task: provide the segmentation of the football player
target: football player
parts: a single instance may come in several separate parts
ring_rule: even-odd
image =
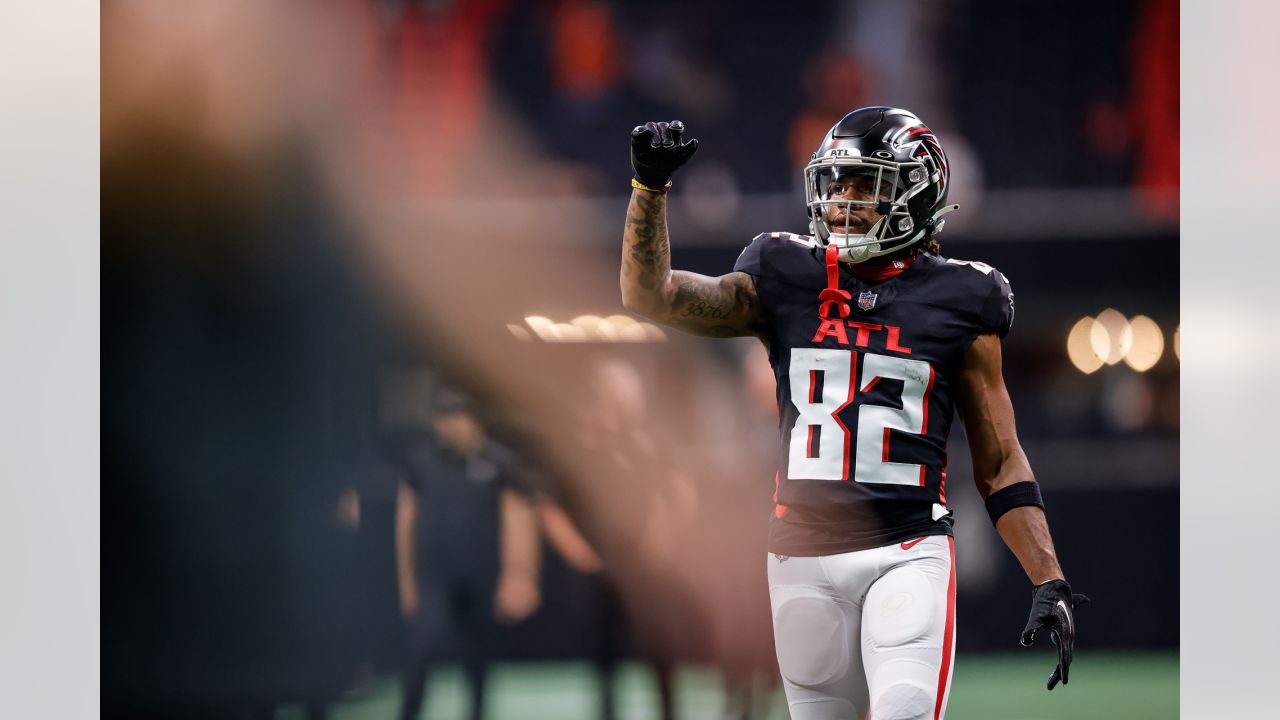
[[[811,234],[763,233],[744,248],[732,272],[715,278],[671,269],[665,198],[673,175],[698,149],[681,122],[649,122],[631,131],[632,191],[624,233],[620,288],[627,309],[688,333],[717,337],[756,335],[767,347],[777,385],[781,440],[769,537],[768,572],[777,657],[793,719],[873,718],[879,720],[941,719],[946,706],[954,648],[955,579],[952,516],[946,497],[946,440],[958,405],[970,444],[977,487],[999,534],[1014,553],[1033,585],[1031,613],[1020,640],[1027,646],[1046,630],[1059,653],[1047,687],[1068,681],[1075,635],[1073,609],[1088,598],[1073,593],[1057,560],[1036,481],[1016,436],[1014,414],[1001,372],[1001,342],[1014,320],[1013,294],[1006,276],[988,264],[944,258],[936,239],[954,205],[947,204],[949,164],[938,138],[915,114],[899,108],[871,107],[852,111],[831,128],[803,172]]]

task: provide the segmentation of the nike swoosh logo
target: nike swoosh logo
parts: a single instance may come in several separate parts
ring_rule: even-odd
[[[1056,602],[1062,609],[1067,620],[1067,628],[1069,631],[1073,631],[1073,626],[1072,617],[1069,609],[1063,600],[1060,600]]]
[[[921,537],[909,542],[901,542],[900,545],[905,551],[910,549],[920,542],[925,539],[925,537]]]

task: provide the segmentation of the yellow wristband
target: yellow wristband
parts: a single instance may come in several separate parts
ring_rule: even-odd
[[[663,193],[664,195],[671,188],[671,183],[670,179],[662,188],[655,188],[645,185],[635,178],[631,179],[631,187],[651,192]]]

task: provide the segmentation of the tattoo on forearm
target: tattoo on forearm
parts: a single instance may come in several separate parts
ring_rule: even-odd
[[[673,272],[670,267],[670,247],[665,215],[665,197],[638,190],[633,194],[626,220],[622,261],[622,278],[624,300],[630,297],[631,307],[657,321],[696,334],[715,337],[732,337],[756,332],[762,321],[753,281],[745,274],[737,273],[715,278],[679,271]]]
[[[650,193],[638,192],[627,218],[626,232],[630,251],[624,260],[629,261],[628,276],[647,289],[655,289],[664,278],[665,272],[669,270],[670,245],[665,220],[662,216],[664,199]]]

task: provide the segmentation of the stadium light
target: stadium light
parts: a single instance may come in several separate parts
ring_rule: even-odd
[[[665,331],[657,325],[648,322],[644,322],[639,324],[644,330],[646,340],[650,342],[667,342],[667,337]]]
[[[1131,333],[1132,345],[1124,357],[1125,362],[1133,369],[1139,372],[1144,372],[1154,366],[1162,355],[1164,345],[1163,336],[1159,328],[1154,321],[1145,316],[1139,315],[1129,320],[1129,326]]]
[[[562,342],[583,342],[588,340],[588,334],[581,328],[569,323],[557,323],[552,325],[552,331],[555,339],[545,338],[549,341]]]
[[[614,325],[606,319],[596,315],[586,314],[577,317],[571,320],[571,324],[582,329],[589,338],[609,342],[617,341],[617,331]]]
[[[536,336],[541,339],[546,340],[553,335],[552,327],[554,323],[548,318],[541,316],[529,316],[525,318],[526,324],[531,328]]]
[[[1111,308],[1107,308],[1098,315],[1090,334],[1091,346],[1107,365],[1113,365],[1121,361],[1128,353],[1132,346],[1133,336],[1130,324],[1123,314]]]
[[[544,316],[528,316],[524,318],[527,328],[517,324],[507,324],[508,331],[520,341],[527,342],[538,340],[551,343],[564,343],[625,342],[632,343],[667,342],[667,336],[662,329],[651,323],[638,321],[625,315],[613,315],[606,317],[586,313],[566,322],[556,322]]]
[[[621,329],[619,335],[622,342],[642,343],[646,341],[646,337],[645,330],[639,322],[626,326]]]
[[[1073,326],[1068,336],[1067,345],[1068,356],[1074,366],[1083,373],[1090,374],[1097,370],[1104,364],[1103,354],[1109,350],[1109,340],[1107,340],[1108,346],[1103,349],[1103,353],[1097,352],[1093,340],[1098,323],[1091,317],[1084,317]],[[1105,338],[1105,330],[1102,330],[1103,335]]]
[[[599,331],[599,325],[603,322],[603,318],[596,315],[586,314],[574,318],[568,322],[573,325],[580,328],[585,332],[590,333],[595,333]]]

